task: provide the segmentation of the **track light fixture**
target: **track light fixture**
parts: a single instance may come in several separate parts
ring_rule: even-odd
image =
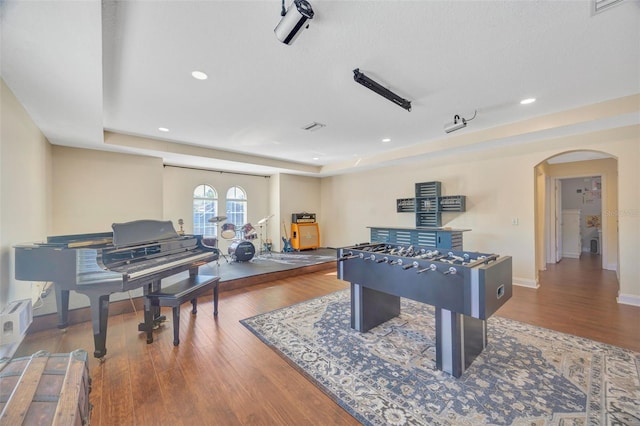
[[[298,37],[302,30],[309,27],[309,23],[307,21],[312,19],[314,15],[312,8],[309,2],[305,0],[294,0],[287,11],[285,8],[283,0],[282,1],[281,20],[273,31],[280,42],[290,45]]]
[[[354,80],[360,84],[368,88],[378,94],[386,98],[401,107],[407,110],[407,111],[411,111],[411,102],[403,98],[374,81],[360,72],[358,68],[353,70],[354,76]]]
[[[467,123],[467,122],[472,120],[476,117],[477,111],[476,109],[472,118],[466,119],[463,117],[458,116],[460,115],[454,115],[454,119],[452,123],[445,124],[444,129],[446,133],[450,133],[452,132],[460,129],[466,127]]]

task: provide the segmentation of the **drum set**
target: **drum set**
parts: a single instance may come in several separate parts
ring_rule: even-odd
[[[209,219],[208,222],[218,224],[219,230],[218,235],[224,239],[232,241],[228,247],[227,251],[232,260],[238,262],[244,262],[249,261],[254,257],[256,250],[252,240],[258,239],[258,231],[253,227],[251,223],[247,223],[237,229],[236,225],[232,223],[222,223],[227,221],[227,216],[216,216]],[[273,215],[262,219],[258,222],[260,229],[260,236],[262,233],[262,225],[266,223]],[[228,257],[219,251],[218,246],[218,239],[216,238],[214,242],[214,246],[229,264]],[[259,237],[262,243],[262,236]]]

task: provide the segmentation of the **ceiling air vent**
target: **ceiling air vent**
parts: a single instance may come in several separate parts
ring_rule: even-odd
[[[326,127],[326,125],[321,123],[315,122],[314,122],[302,127],[303,130],[312,131],[316,131],[324,127]]]
[[[621,4],[624,0],[592,0],[593,5],[592,14],[595,14],[603,12],[609,9],[614,6]]]

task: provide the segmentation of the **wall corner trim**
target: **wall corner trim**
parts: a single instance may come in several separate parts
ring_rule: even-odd
[[[532,288],[536,289],[540,287],[536,279],[529,279],[518,277],[513,277],[513,285],[515,285],[523,287]]]

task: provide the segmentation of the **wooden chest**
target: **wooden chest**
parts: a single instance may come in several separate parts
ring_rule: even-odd
[[[70,353],[53,354],[43,351],[38,352],[29,357],[0,360],[0,425],[88,425],[90,421],[90,405],[89,401],[90,383],[87,352],[83,350],[77,350]]]

